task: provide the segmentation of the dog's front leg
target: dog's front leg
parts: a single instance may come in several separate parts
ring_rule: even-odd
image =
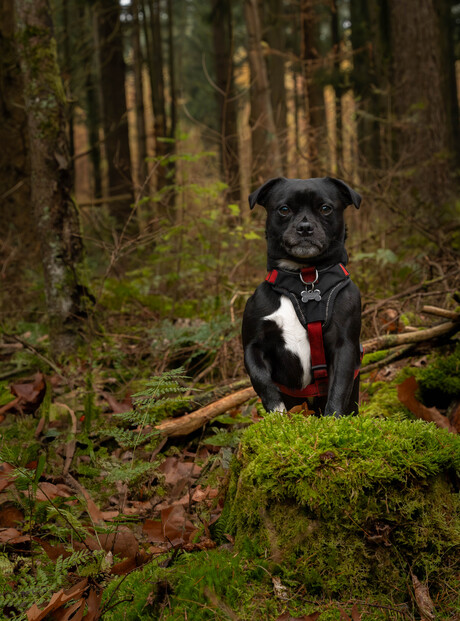
[[[254,389],[261,399],[264,409],[268,412],[272,411],[285,412],[286,408],[279,389],[272,381],[272,371],[270,363],[259,344],[254,342],[245,347],[244,360],[246,369],[250,377]]]
[[[334,358],[329,370],[330,381],[327,401],[324,414],[327,416],[332,416],[339,417],[343,415],[358,414],[358,397],[357,388],[359,380],[354,377],[356,367],[357,369],[360,354],[352,344],[344,344],[341,348],[335,351]]]

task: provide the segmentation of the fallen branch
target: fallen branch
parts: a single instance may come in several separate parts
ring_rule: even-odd
[[[447,334],[451,332],[454,333],[460,329],[460,323],[449,321],[430,328],[413,332],[398,334],[383,335],[378,337],[373,338],[363,342],[363,346],[365,353],[370,353],[381,349],[385,349],[410,343],[416,343],[421,342]]]
[[[362,367],[361,368],[361,373],[367,373],[375,369],[383,367],[387,365],[391,362],[399,358],[404,356],[408,351],[412,349],[413,344],[412,343],[405,345],[397,347],[390,353],[384,358],[373,363],[368,364]]]
[[[256,396],[255,390],[251,387],[234,393],[191,413],[175,419],[169,419],[161,422],[155,427],[162,435],[173,437],[181,436],[189,434],[203,426],[207,422],[232,408],[240,405],[252,398]]]
[[[460,318],[460,313],[455,311],[445,309],[429,305],[424,305],[422,308],[422,312],[431,314],[450,319],[457,322]]]

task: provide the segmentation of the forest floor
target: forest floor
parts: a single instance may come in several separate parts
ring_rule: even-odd
[[[342,602],[322,591],[313,596],[292,579],[274,570],[270,559],[235,545],[235,535],[222,517],[235,459],[243,434],[266,416],[243,376],[212,384],[212,369],[239,346],[239,336],[230,335],[211,360],[197,351],[198,368],[192,381],[182,369],[162,371],[145,381],[128,376],[132,361],[142,359],[143,337],[119,332],[90,360],[81,358],[64,366],[53,363],[46,355],[46,333],[31,325],[23,333],[3,335],[0,346],[3,373],[0,382],[0,604],[5,619],[53,620],[99,619],[305,619],[431,619],[429,610],[442,607],[445,619],[460,619],[459,600],[450,593],[451,584],[431,595],[426,584],[412,582],[412,598],[401,608],[348,599]],[[428,336],[420,342],[393,341],[399,336],[416,332],[387,318],[387,341],[369,339],[370,349],[363,362],[360,419],[424,420],[455,436],[460,430],[460,346],[457,340],[458,314],[452,311],[435,325],[451,321],[450,329]],[[208,407],[212,409],[193,430],[181,426],[188,413]],[[175,362],[189,361],[196,348],[196,343],[184,341]],[[224,398],[246,390],[242,403],[231,406]],[[172,422],[171,431],[165,431],[165,420]]]

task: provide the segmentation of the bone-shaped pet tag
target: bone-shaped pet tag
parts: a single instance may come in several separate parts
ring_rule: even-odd
[[[315,289],[310,291],[306,290],[301,292],[301,301],[305,303],[312,300],[316,301],[320,301],[321,299],[321,293],[319,289]]]

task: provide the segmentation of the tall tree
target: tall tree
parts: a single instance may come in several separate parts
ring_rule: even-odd
[[[161,18],[162,9],[160,0],[144,0],[143,5],[144,11],[144,29],[148,53],[148,62],[154,120],[155,155],[158,159],[157,173],[156,178],[157,189],[160,193],[162,204],[166,209],[170,219],[174,219],[173,205],[174,201],[174,194],[170,187],[174,184],[174,163],[168,162],[168,156],[174,152],[175,114],[175,95],[174,75],[171,71],[172,62],[170,66],[169,84],[171,99],[171,108],[174,112],[170,116],[168,125],[166,79],[166,66],[163,47],[163,32]],[[172,28],[172,14],[170,3],[167,8],[168,24]],[[170,59],[173,53],[172,43],[168,46]],[[170,37],[168,31],[168,42]]]
[[[261,44],[261,27],[258,9],[257,0],[244,0],[244,14],[248,37],[248,55],[251,77],[251,106],[249,123],[252,134],[252,175],[253,183],[257,184],[272,176],[282,176],[282,163],[270,95],[270,88],[267,74],[267,70]]]
[[[446,0],[389,0],[393,66],[394,107],[398,122],[396,143],[400,160],[407,167],[414,167],[413,179],[405,179],[420,192],[421,201],[436,204],[445,197],[450,184],[450,175],[452,168],[452,154],[457,146],[455,139],[458,135],[458,107],[452,104],[456,94],[452,63],[453,59],[445,42],[446,34],[446,12],[450,10],[450,3]]]
[[[143,73],[143,58],[141,46],[139,16],[140,18],[140,9],[138,0],[132,0],[131,13],[132,11],[132,38],[133,60],[133,67],[135,94],[136,137],[138,162],[137,171],[137,181],[141,188],[145,184],[147,176],[147,166],[146,161],[147,153],[144,102]]]
[[[87,301],[86,291],[81,279],[83,256],[83,247],[77,209],[71,197],[71,182],[68,137],[66,133],[65,120],[66,99],[56,57],[56,45],[50,30],[51,17],[47,0],[35,0],[32,4],[27,0],[15,0],[18,45],[24,82],[24,100],[28,124],[29,140],[33,217],[36,224],[37,236],[40,240],[47,306],[50,324],[50,338],[53,351],[57,357],[74,351],[78,342],[78,331]]]
[[[284,174],[287,174],[287,104],[285,80],[285,53],[286,47],[285,26],[284,22],[285,14],[282,0],[270,0],[264,5],[264,35],[270,49],[267,59],[268,78],[270,85],[270,91],[273,114],[283,166]]]
[[[240,178],[237,121],[237,103],[234,85],[234,64],[233,59],[234,47],[232,17],[231,4],[230,0],[212,0],[211,20],[212,24],[213,44],[215,63],[215,81],[217,89],[216,94],[219,113],[219,125],[221,137],[220,149],[222,174],[228,186],[228,198],[233,201],[238,201],[240,197]]]
[[[23,83],[14,35],[14,0],[0,0],[0,143],[2,147],[0,153],[0,217],[3,223],[14,224],[16,229],[15,233],[23,234],[28,231],[27,237],[31,236],[31,219],[22,207],[27,203],[30,191],[28,164],[26,154],[28,143],[27,121],[23,103]]]
[[[103,118],[105,152],[108,166],[108,193],[111,198],[110,209],[118,229],[122,231],[131,213],[131,206],[133,199],[130,150],[125,88],[125,64],[123,54],[123,41],[120,17],[120,6],[118,0],[99,0],[97,7],[100,68],[100,78]]]
[[[323,86],[318,76],[321,60],[319,48],[319,33],[318,20],[315,9],[316,0],[300,0],[301,44],[301,59],[303,67],[304,81],[304,92],[308,130],[308,157],[311,177],[320,176],[326,171],[327,143],[327,136],[325,106]]]
[[[391,157],[391,142],[388,130],[389,88],[389,69],[390,49],[388,21],[388,0],[352,0],[351,7],[353,61],[352,83],[355,96],[359,101],[357,121],[360,162],[360,175],[364,178],[375,175],[377,170],[387,166]],[[407,42],[401,40],[399,44],[406,46]]]

